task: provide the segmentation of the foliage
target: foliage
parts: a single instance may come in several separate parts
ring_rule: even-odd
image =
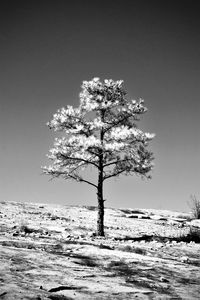
[[[142,248],[129,245],[121,245],[121,246],[117,248],[121,251],[135,253],[142,255],[145,255],[146,254],[146,250]]]
[[[48,156],[53,161],[52,165],[43,169],[45,173],[57,177],[59,176],[65,179],[73,179],[80,182],[85,181],[79,172],[89,165],[98,169],[100,156],[103,156],[103,166],[104,172],[103,181],[111,177],[117,176],[121,174],[129,174],[136,173],[146,177],[153,166],[152,161],[152,153],[146,150],[147,143],[155,136],[152,134],[143,132],[137,128],[136,123],[139,119],[139,116],[148,110],[143,105],[143,100],[136,101],[134,100],[129,101],[125,98],[126,93],[123,87],[123,81],[105,80],[102,84],[97,77],[90,81],[84,81],[82,85],[82,90],[80,94],[80,105],[77,109],[70,106],[59,109],[48,124],[49,128],[54,130],[63,132],[65,136],[55,139],[55,143]],[[90,182],[86,182],[95,185]]]
[[[195,195],[191,195],[191,200],[189,204],[190,207],[192,211],[193,218],[196,219],[200,219],[200,202],[196,197]]]
[[[190,226],[189,230],[187,234],[180,234],[180,236],[176,238],[176,241],[179,242],[187,242],[187,243],[191,242],[200,243],[200,229],[198,228],[197,228]]]

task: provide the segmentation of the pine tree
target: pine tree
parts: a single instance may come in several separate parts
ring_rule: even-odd
[[[154,134],[146,133],[137,128],[137,123],[139,120],[139,116],[146,112],[147,110],[142,99],[138,101],[132,100],[127,100],[126,95],[122,80],[115,81],[111,80],[105,80],[102,83],[99,78],[95,78],[90,81],[83,81],[81,88],[80,99],[80,104],[78,108],[74,108],[70,106],[59,109],[48,124],[49,128],[55,131],[63,132],[63,137],[59,137],[55,139],[54,147],[50,151],[48,158],[52,160],[52,164],[48,167],[43,167],[43,172],[53,177],[60,177],[86,183],[94,187],[97,193],[98,207],[97,230],[97,235],[104,236],[104,201],[103,192],[104,182],[108,179],[119,176],[120,174],[129,175],[137,174],[150,179],[149,173],[153,166],[153,155],[151,151],[147,150],[148,143],[154,136]],[[97,172],[97,178],[96,183],[84,177],[84,169],[89,166],[93,167]]]

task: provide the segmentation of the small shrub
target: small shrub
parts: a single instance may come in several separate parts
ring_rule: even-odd
[[[138,247],[134,247],[133,250],[133,252],[141,255],[146,255],[146,250]]]
[[[74,261],[74,263],[80,265],[88,267],[95,267],[99,266],[99,264],[97,260],[98,259],[95,259],[89,256],[79,255],[74,254],[76,255],[72,256],[78,260]]]
[[[176,218],[185,219],[188,221],[189,221],[193,218],[192,217],[190,213],[180,213],[176,215]]]
[[[22,221],[21,226],[20,224],[18,228],[17,226],[17,232],[27,234],[36,233],[34,234],[39,233],[41,234],[44,233],[42,229],[33,228],[28,225],[25,221]]]
[[[100,249],[103,249],[114,250],[114,247],[107,245],[101,243],[99,246]]]
[[[118,261],[112,261],[108,264],[107,268],[110,272],[111,271],[115,273],[115,275],[120,276],[130,276],[134,274],[134,272],[132,268],[122,259]]]
[[[189,205],[192,211],[193,218],[196,219],[200,219],[200,202],[196,197],[195,195],[191,195],[191,202],[190,200]]]
[[[28,227],[30,226],[25,225],[21,225],[20,230],[20,231],[26,233],[24,234],[37,233],[41,231],[33,228]]]
[[[85,226],[78,225],[77,227],[76,225],[74,229],[76,230],[87,231],[88,231],[88,228]]]
[[[129,245],[123,245],[125,246],[120,246],[118,249],[121,251],[134,253],[142,255],[145,255],[146,254],[146,250],[143,249],[138,247],[134,247]]]
[[[126,214],[146,214],[144,212],[139,209],[120,209],[120,211]]]
[[[55,300],[73,300],[73,298],[65,296],[66,295],[58,295],[60,294],[57,295],[56,294],[48,296],[48,299]]]
[[[91,211],[97,211],[97,207],[95,206],[84,206],[85,208]]]
[[[174,240],[178,241],[176,242],[182,242],[180,241],[188,243],[191,242],[200,243],[200,229],[198,228],[190,227],[189,232],[186,234],[182,234]]]
[[[190,241],[197,242],[195,243],[200,243],[200,229],[198,228],[190,227],[190,231],[188,235],[190,239]]]
[[[0,204],[6,204],[6,202],[7,201],[4,200],[0,201]]]
[[[98,266],[98,263],[96,261],[91,258],[86,258],[84,259],[83,259],[81,264],[88,267],[94,267]]]

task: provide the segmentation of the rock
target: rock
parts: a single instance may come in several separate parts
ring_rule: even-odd
[[[136,210],[131,210],[131,213],[134,214],[145,214],[145,212],[144,212],[139,209],[134,209]]]
[[[13,236],[19,236],[19,232],[15,232],[14,231]]]
[[[96,233],[94,232],[89,232],[88,235],[90,237],[95,237],[96,235]]]
[[[138,214],[136,215],[141,214],[145,214],[145,212],[144,212],[139,209],[120,209],[121,211],[122,212],[126,214]]]
[[[183,223],[181,222],[185,222],[188,220],[184,218],[176,218],[174,217],[170,219],[173,221],[181,223],[179,222]]]
[[[176,220],[169,219],[167,223],[170,225],[174,226],[179,225],[179,222],[175,221]]]
[[[195,227],[200,228],[200,219],[195,219],[193,220],[189,222],[188,222],[190,226],[191,226]]]
[[[177,243],[176,239],[175,241],[174,239],[172,242],[173,245],[176,245]]]
[[[151,218],[147,215],[141,214],[132,214],[128,216],[128,218],[132,218],[145,219],[149,219]]]
[[[167,218],[159,215],[152,215],[151,214],[150,219],[155,220],[160,220],[167,221]]]
[[[100,249],[103,249],[114,250],[114,247],[112,246],[107,245],[100,243],[99,246]]]
[[[6,295],[7,293],[8,292],[4,292],[0,294],[0,297],[2,297]]]
[[[185,223],[179,223],[178,226],[178,228],[183,228],[185,225]]]
[[[150,219],[150,216],[146,215],[138,215],[138,219]]]
[[[189,256],[182,256],[181,258],[180,256],[180,261],[184,263],[189,263],[190,261],[188,257]]]
[[[160,278],[161,283],[162,282],[166,282],[166,283],[170,281],[162,276]]]
[[[129,218],[138,218],[138,214],[132,214],[127,217]]]
[[[155,246],[157,247],[155,248],[159,248],[157,249],[164,247],[163,243],[159,242],[157,242]]]

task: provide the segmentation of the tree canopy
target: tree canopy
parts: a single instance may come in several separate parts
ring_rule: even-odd
[[[53,119],[48,124],[49,128],[58,131],[62,131],[64,136],[55,139],[54,147],[50,151],[49,157],[54,163],[50,166],[44,168],[44,172],[55,177],[61,176],[65,179],[73,179],[80,182],[84,182],[84,178],[81,176],[80,172],[89,165],[99,169],[99,157],[102,156],[103,171],[103,180],[123,174],[130,175],[133,173],[148,177],[153,165],[152,161],[153,157],[152,152],[148,151],[146,147],[148,143],[154,136],[155,134],[145,133],[138,129],[137,124],[140,115],[146,112],[147,110],[142,99],[138,101],[133,100],[129,101],[126,97],[126,92],[123,87],[123,81],[106,80],[102,83],[97,77],[90,81],[84,81],[82,85],[82,90],[80,94],[80,105],[77,109],[69,105],[60,109],[53,115]],[[89,182],[96,187],[95,183]]]

